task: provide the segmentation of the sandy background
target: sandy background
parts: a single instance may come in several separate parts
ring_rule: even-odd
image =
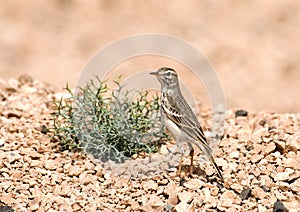
[[[210,60],[218,74],[223,85],[228,108],[241,108],[254,111],[267,110],[282,112],[300,112],[300,98],[298,94],[300,87],[299,79],[300,55],[300,2],[296,0],[264,1],[256,0],[247,2],[232,0],[220,2],[216,0],[163,2],[158,0],[146,1],[75,1],[68,0],[44,1],[7,1],[1,0],[0,15],[0,78],[6,79],[15,78],[24,73],[28,74],[41,81],[48,82],[60,88],[66,84],[75,85],[82,69],[92,55],[99,49],[117,39],[134,34],[147,33],[163,33],[176,36],[189,42],[203,53]],[[155,57],[138,58],[120,65],[123,71],[145,69],[167,65],[177,67],[177,64]]]

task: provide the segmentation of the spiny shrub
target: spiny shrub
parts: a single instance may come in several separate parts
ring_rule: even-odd
[[[60,100],[55,102],[56,109],[53,115],[52,139],[60,142],[62,148],[70,150],[83,150],[85,153],[90,154],[94,157],[103,161],[111,160],[118,163],[122,163],[133,155],[143,152],[148,153],[155,152],[159,149],[161,141],[168,139],[168,135],[165,133],[164,128],[160,121],[159,104],[159,97],[154,97],[150,98],[147,91],[142,92],[138,92],[133,95],[134,91],[124,91],[119,79],[115,82],[117,89],[113,90],[108,87],[106,81],[101,81],[97,76],[94,80],[90,80],[85,87],[80,87],[78,93],[74,94],[67,85],[66,90],[70,93],[70,97],[65,99],[61,98]]]

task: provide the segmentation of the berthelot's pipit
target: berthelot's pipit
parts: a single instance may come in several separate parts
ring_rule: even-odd
[[[151,72],[150,74],[155,75],[159,81],[161,85],[161,113],[162,121],[165,125],[167,129],[176,142],[182,155],[178,169],[178,173],[180,173],[182,164],[183,154],[181,146],[183,142],[187,142],[190,149],[191,162],[190,167],[190,174],[194,173],[193,172],[193,164],[194,150],[192,145],[197,146],[202,152],[206,158],[210,161],[217,172],[217,174],[223,182],[223,177],[220,170],[217,165],[212,155],[212,151],[203,132],[203,130],[198,121],[196,116],[181,93],[178,80],[178,76],[174,69],[165,67],[164,67],[155,72]]]

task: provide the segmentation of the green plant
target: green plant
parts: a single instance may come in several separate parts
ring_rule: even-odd
[[[113,90],[108,87],[106,82],[96,77],[95,80],[89,81],[85,87],[79,88],[79,92],[75,95],[67,85],[66,90],[70,93],[71,97],[66,99],[61,99],[55,102],[57,109],[53,115],[52,139],[59,141],[63,149],[76,150],[82,150],[88,154],[92,154],[94,157],[103,161],[111,160],[120,163],[133,155],[142,152],[150,153],[155,152],[159,149],[161,141],[168,138],[160,121],[159,106],[159,98],[155,97],[149,100],[148,92],[137,92],[134,97],[134,91],[125,91],[120,84],[120,79],[115,82],[117,89]]]

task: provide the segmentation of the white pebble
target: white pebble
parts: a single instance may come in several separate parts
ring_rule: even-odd
[[[1,137],[0,140],[0,147],[4,145],[4,141]]]

